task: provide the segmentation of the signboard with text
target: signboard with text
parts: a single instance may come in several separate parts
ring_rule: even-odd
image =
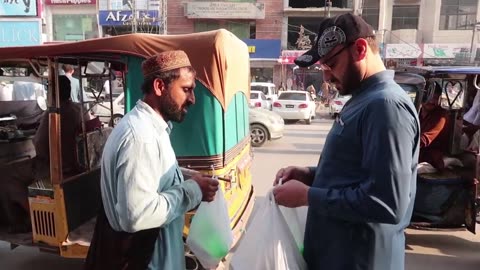
[[[36,20],[32,21],[0,21],[0,47],[21,46],[27,46],[38,45],[42,43],[41,30],[41,25],[40,20]]]
[[[37,12],[37,0],[3,0],[0,4],[0,17],[5,16],[11,16],[20,17],[22,16],[35,17],[38,15]]]
[[[389,59],[410,58],[417,58],[421,55],[422,51],[418,44],[406,44],[400,43],[402,44],[386,44],[385,51],[385,58]]]
[[[96,5],[96,0],[45,0],[45,5]]]
[[[455,58],[457,54],[462,54],[469,53],[471,48],[471,44],[455,44],[452,43],[448,44],[424,44],[424,58]]]
[[[158,11],[150,10],[137,10],[134,17],[132,11],[128,10],[100,10],[98,16],[99,14],[99,24],[103,26],[112,26],[131,25],[135,19],[137,25],[158,25],[160,24],[158,16]]]
[[[246,43],[249,49],[250,58],[273,59],[279,59],[281,52],[281,41],[278,39],[244,39],[243,41]]]
[[[205,2],[187,2],[184,11],[186,17],[190,19],[202,18],[223,19],[265,19],[265,3],[234,2]]]

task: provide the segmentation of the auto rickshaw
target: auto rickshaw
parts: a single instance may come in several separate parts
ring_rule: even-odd
[[[68,43],[61,43],[27,47],[0,48],[0,68],[4,71],[27,69],[33,71],[47,90],[47,105],[42,108],[48,114],[50,154],[49,178],[40,179],[34,175],[28,188],[28,199],[32,233],[9,234],[1,229],[0,239],[11,243],[13,248],[19,245],[32,245],[64,257],[85,258],[87,253],[101,199],[99,187],[101,152],[112,128],[106,122],[90,131],[88,119],[84,119],[81,132],[77,135],[75,149],[78,164],[82,166],[82,172],[68,177],[62,171],[62,148],[69,147],[61,144],[62,133],[60,124],[62,116],[59,99],[58,77],[61,64],[74,65],[79,72],[78,77],[82,93],[87,89],[92,93],[97,93],[92,100],[86,100],[85,95],[81,95],[82,116],[92,114],[91,109],[100,103],[104,106],[112,105],[113,96],[107,103],[108,98],[98,86],[111,79],[113,74],[121,79],[125,98],[124,111],[130,111],[142,94],[140,88],[143,79],[141,64],[147,57],[163,51],[179,49],[186,51],[197,74],[195,93],[197,103],[192,106],[183,123],[174,125],[171,138],[180,165],[187,170],[195,170],[218,177],[225,194],[235,243],[240,239],[253,208],[254,196],[250,170],[252,155],[250,144],[248,112],[249,86],[249,58],[247,46],[226,29],[185,35],[166,36],[147,34],[133,34]],[[31,146],[35,135],[35,124],[29,136],[13,120],[8,126],[12,127],[13,134],[25,134],[0,140],[1,160],[3,169],[14,169],[18,161],[35,159],[35,149]],[[23,118],[13,104],[11,111],[2,112],[11,120]],[[188,236],[188,229],[194,212],[187,213],[184,235]],[[14,145],[19,142],[29,146],[28,151]],[[38,112],[38,103],[35,99],[30,105]],[[17,101],[2,101],[3,105]],[[115,111],[110,107],[112,120]]]
[[[476,142],[476,149],[466,149],[466,145],[477,139],[472,139],[472,133],[477,132],[479,127],[465,121],[463,116],[470,109],[475,106],[474,99],[480,89],[478,82],[478,74],[480,74],[480,67],[466,67],[454,66],[450,67],[431,66],[427,67],[407,67],[396,70],[395,81],[410,94],[419,112],[422,106],[434,93],[436,85],[441,88],[442,92],[440,100],[440,105],[446,116],[446,121],[442,133],[445,139],[443,157],[444,168],[436,168],[427,163],[420,163],[418,169],[417,190],[412,219],[410,227],[420,229],[444,230],[453,229],[466,229],[475,234],[476,219],[479,212],[478,201],[478,182],[480,170],[478,142]],[[474,131],[467,135],[469,129]]]

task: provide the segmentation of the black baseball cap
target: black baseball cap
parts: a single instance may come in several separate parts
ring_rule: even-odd
[[[359,16],[349,13],[344,14],[329,18],[325,18],[321,23],[319,29],[318,34],[311,49],[295,59],[294,62],[301,67],[307,67],[312,65],[329,53],[332,49],[341,44],[349,44],[354,42],[359,38],[374,37],[375,33],[372,27]]]

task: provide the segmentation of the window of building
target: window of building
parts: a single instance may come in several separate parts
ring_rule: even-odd
[[[96,15],[89,15],[59,14],[55,15],[54,13],[53,18],[53,39],[57,41],[75,41],[89,39],[98,37],[98,32]]]
[[[407,29],[418,29],[419,13],[420,9],[420,5],[394,5],[392,13],[392,30]]]
[[[376,30],[378,30],[379,20],[379,0],[364,0],[363,4],[362,13],[362,18]]]
[[[442,0],[439,30],[464,30],[473,29],[474,24],[476,23],[477,9],[478,4],[477,0]]]
[[[301,39],[300,34],[301,30],[301,26],[303,26],[303,36],[310,38],[310,44],[313,44],[315,37],[318,33],[318,31],[322,18],[310,17],[288,17],[288,30],[287,49],[292,50],[298,50],[303,48],[299,48],[299,39]]]
[[[305,8],[312,7],[321,8],[325,7],[328,0],[289,0],[289,6],[293,8]],[[332,4],[331,6],[335,8],[353,8],[353,0],[330,0]]]

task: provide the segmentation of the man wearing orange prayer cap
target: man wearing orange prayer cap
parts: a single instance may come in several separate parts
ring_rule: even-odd
[[[185,52],[177,50],[159,53],[145,60],[142,64],[144,79],[142,86],[143,97],[131,111],[127,113],[114,129],[108,139],[103,153],[101,171],[101,190],[103,206],[97,218],[97,223],[85,266],[86,270],[101,269],[185,269],[183,234],[184,218],[185,213],[194,208],[202,201],[212,201],[218,188],[217,180],[197,174],[188,179],[184,179],[177,162],[169,137],[171,129],[170,121],[182,122],[189,107],[195,103],[194,91],[196,74]]]

